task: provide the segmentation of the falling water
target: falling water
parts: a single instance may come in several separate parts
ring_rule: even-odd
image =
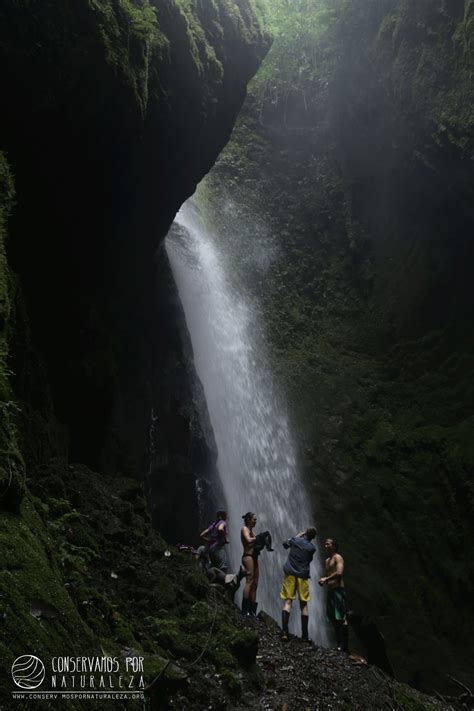
[[[203,386],[218,453],[217,466],[226,500],[225,505],[229,515],[231,569],[237,569],[242,553],[239,531],[243,523],[241,517],[247,510],[256,512],[258,521],[255,532],[269,530],[273,537],[275,552],[264,551],[260,556],[259,607],[279,620],[281,608],[279,590],[283,577],[282,569],[286,554],[281,542],[314,523],[307,493],[299,475],[288,419],[284,405],[266,365],[264,344],[256,306],[233,286],[230,277],[232,265],[226,262],[221,243],[204,226],[194,205],[189,200],[180,211],[166,241],[166,247],[183,306],[193,348],[195,368]],[[310,635],[320,644],[327,644],[327,634],[323,611],[323,593],[316,583],[320,573],[317,561],[311,567]],[[292,617],[293,631],[299,632],[299,608],[294,606]]]

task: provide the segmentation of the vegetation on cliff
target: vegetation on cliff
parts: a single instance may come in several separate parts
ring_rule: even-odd
[[[151,527],[141,486],[134,480],[100,475],[82,466],[67,466],[59,461],[33,473],[28,487],[32,492],[22,502],[20,515],[3,515],[0,520],[0,544],[6,553],[0,587],[4,625],[0,654],[4,669],[9,670],[13,659],[26,653],[37,654],[50,670],[51,658],[61,656],[107,656],[122,659],[126,656],[143,656],[144,685],[148,687],[155,682],[147,694],[153,708],[168,708],[168,697],[179,694],[183,707],[207,708],[210,703],[222,706],[226,698],[243,694],[244,685],[251,696],[260,688],[259,675],[254,665],[258,639],[252,630],[238,630],[234,622],[235,610],[223,590],[213,590],[191,555],[178,553],[174,548],[165,556],[167,546],[158,532]],[[9,677],[5,673],[0,690],[0,698],[9,700],[12,689]],[[143,701],[130,699],[125,703],[116,702],[118,708],[143,708]],[[79,708],[85,702],[70,700],[68,708]],[[87,701],[89,708],[100,708],[101,702]],[[137,675],[132,688],[139,688]]]
[[[58,5],[52,0],[5,0],[0,9],[0,60],[3,74],[0,152],[0,545],[5,552],[0,587],[5,634],[0,649],[4,668],[27,650],[48,660],[54,654],[118,654],[131,649],[146,654],[147,683],[160,674],[156,691],[185,705],[231,704],[246,689],[248,706],[259,698],[263,682],[255,662],[256,634],[236,629],[230,603],[212,591],[192,561],[173,553],[164,557],[165,543],[150,527],[139,485],[127,475],[143,477],[150,413],[161,393],[152,393],[161,344],[155,331],[153,253],[179,206],[210,167],[229,136],[249,80],[270,45],[258,19],[263,12],[272,21],[276,42],[254,86],[234,137],[208,184],[207,199],[218,206],[224,233],[237,232],[236,268],[264,302],[275,367],[286,387],[295,416],[307,478],[319,509],[321,528],[343,539],[354,603],[373,614],[384,631],[395,666],[404,678],[424,687],[436,687],[440,669],[470,679],[461,645],[472,648],[473,563],[469,561],[473,509],[472,384],[471,271],[473,119],[471,70],[474,2],[432,0],[416,6],[399,0],[275,0],[270,4],[245,0],[93,0]],[[268,250],[268,260],[253,245],[256,231]],[[205,649],[199,672],[187,670]],[[3,680],[0,694],[10,700],[9,679]]]
[[[6,255],[7,223],[14,201],[14,186],[9,166],[4,155],[0,152],[0,498],[1,506],[15,510],[20,503],[24,490],[24,463],[17,439],[16,419],[18,407],[9,379],[10,373],[8,362],[9,340],[13,338],[12,303],[14,288],[13,278],[8,267]]]
[[[161,685],[187,686],[186,675],[167,663],[179,646],[184,655],[198,655],[209,624],[208,584],[193,566],[177,556],[163,564],[163,541],[150,527],[138,481],[143,478],[151,404],[154,355],[159,349],[154,324],[154,253],[179,207],[211,165],[228,138],[250,79],[268,48],[270,39],[263,32],[253,0],[199,2],[184,0],[88,0],[63,4],[48,0],[8,0],[0,7],[0,65],[2,69],[2,111],[0,117],[0,288],[0,542],[4,563],[0,584],[1,610],[5,633],[0,649],[4,670],[8,670],[16,656],[32,652],[47,662],[53,655],[120,654],[128,645],[147,654],[146,684],[162,670]],[[189,685],[190,693],[220,696],[227,683],[240,690],[240,667],[229,642],[239,651],[250,639],[226,626],[227,606],[216,622],[215,658],[204,664],[222,673],[222,682]],[[2,701],[11,703],[11,680],[6,674],[1,686]],[[70,467],[71,459],[103,467],[101,476],[83,466]],[[219,646],[222,637],[227,639],[226,653]]]
[[[275,43],[254,83],[233,137],[206,183],[206,199],[225,238],[235,244],[234,257],[239,275],[264,304],[267,332],[279,378],[285,385],[299,435],[301,455],[323,532],[341,538],[346,556],[352,604],[377,620],[385,635],[397,673],[412,683],[431,688],[445,685],[439,674],[449,669],[470,679],[467,648],[471,649],[474,575],[470,553],[473,530],[473,387],[472,292],[469,287],[473,266],[471,231],[474,140],[472,98],[472,2],[449,4],[436,0],[414,6],[394,0],[379,2],[302,2],[274,4]],[[259,253],[252,246],[256,234],[262,246]]]
[[[268,48],[269,40],[259,25],[253,2],[162,2],[97,0],[61,5],[48,1],[5,2],[0,9],[0,61],[3,77],[2,101],[5,108],[0,117],[0,144],[14,173],[19,205],[10,219],[8,253],[10,265],[21,278],[25,306],[35,346],[43,358],[57,416],[69,429],[71,450],[76,458],[112,469],[125,460],[129,472],[141,466],[129,433],[140,420],[143,438],[148,424],[138,402],[134,411],[119,404],[143,386],[130,380],[147,365],[134,362],[127,343],[136,342],[139,359],[153,340],[147,321],[153,299],[154,268],[152,256],[178,208],[211,166],[228,137],[245,95],[246,85]],[[21,374],[17,371],[16,390],[21,390]]]

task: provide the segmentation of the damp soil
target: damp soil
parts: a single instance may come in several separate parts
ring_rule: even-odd
[[[392,679],[376,667],[367,665],[360,657],[346,655],[336,650],[322,648],[293,636],[286,642],[281,639],[281,630],[272,618],[264,616],[263,620],[242,621],[242,625],[256,630],[259,637],[259,650],[256,661],[261,673],[262,689],[253,707],[267,711],[312,711],[327,709],[349,709],[356,711],[391,709],[395,710],[449,709],[462,708],[425,695]],[[242,711],[249,706],[235,705],[235,711]]]

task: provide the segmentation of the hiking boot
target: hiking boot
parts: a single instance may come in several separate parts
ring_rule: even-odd
[[[340,642],[341,651],[346,654],[349,654],[349,650],[348,646],[349,638],[348,627],[349,626],[345,625],[341,627]]]
[[[257,618],[257,610],[258,604],[257,602],[249,601],[250,612],[250,616],[254,618]]]
[[[251,616],[251,601],[247,598],[242,598],[242,605],[241,612],[243,616],[247,617]]]
[[[309,619],[307,615],[301,615],[301,636],[302,640],[308,640],[309,634],[308,630],[309,626]]]
[[[290,638],[289,633],[285,631],[283,631],[281,635],[281,640],[284,642],[288,642]]]

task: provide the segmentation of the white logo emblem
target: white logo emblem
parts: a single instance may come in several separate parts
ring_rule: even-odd
[[[21,688],[30,690],[39,687],[44,680],[45,676],[45,667],[42,661],[37,657],[33,655],[22,655],[13,662],[11,671],[13,679],[16,685]]]

